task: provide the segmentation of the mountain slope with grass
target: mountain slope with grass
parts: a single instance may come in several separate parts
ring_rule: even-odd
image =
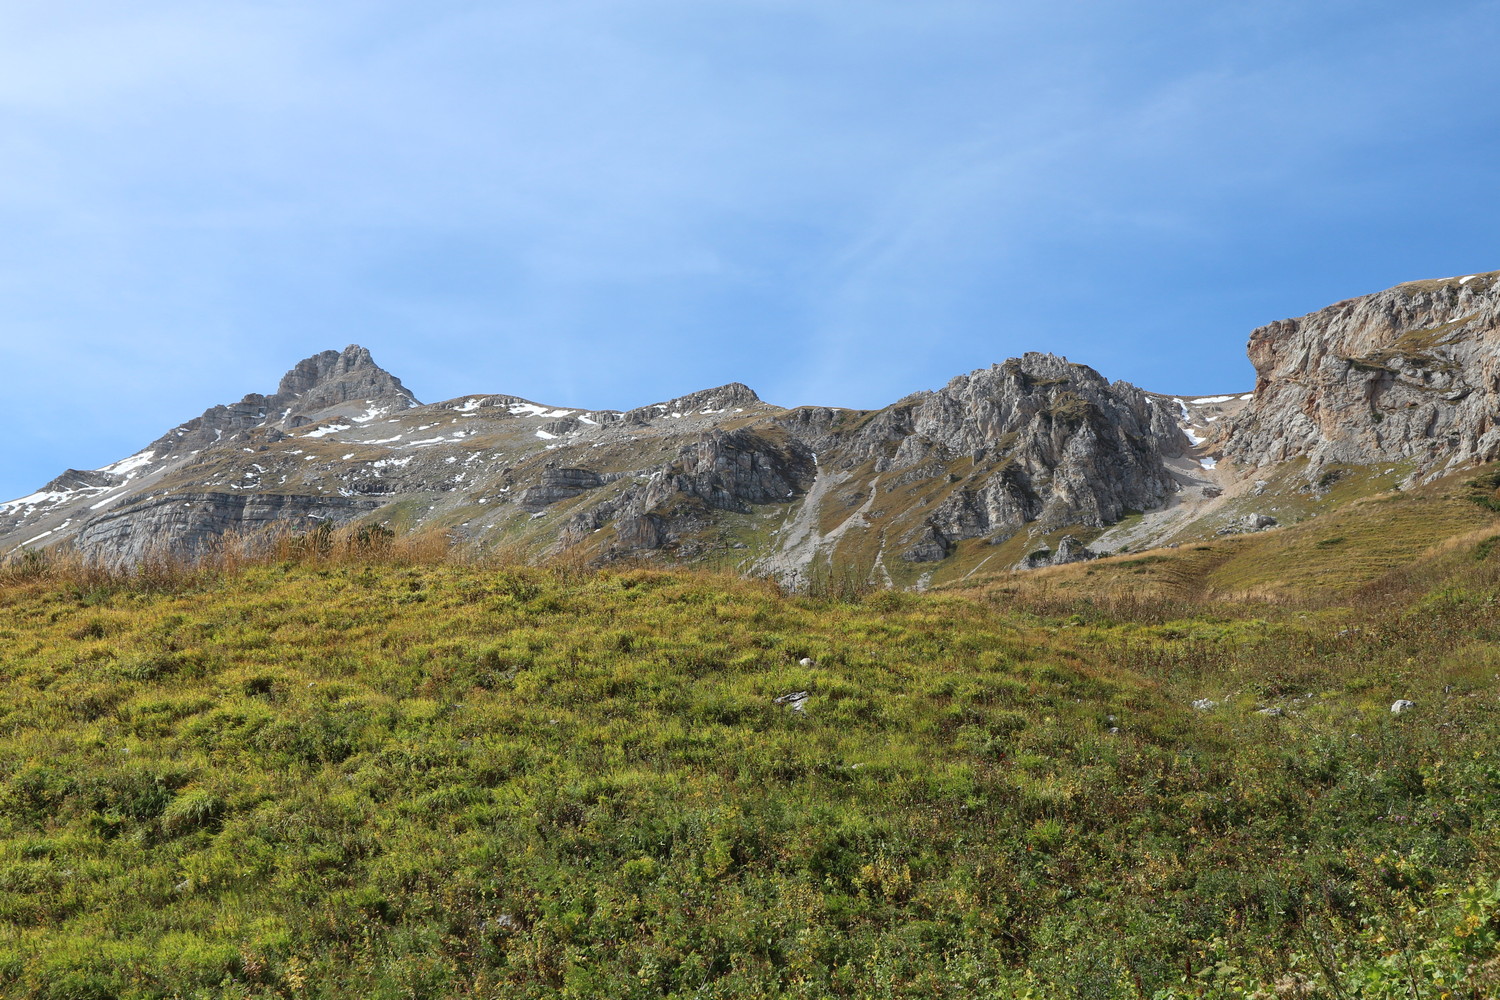
[[[0,995],[22,997],[1321,997],[1489,997],[1499,992],[1500,609],[1494,537],[1454,543],[1420,575],[1384,574],[1384,588],[1271,604],[1142,591],[788,595],[769,583],[699,572],[487,565],[443,552],[441,540],[316,533],[253,559],[143,565],[128,575],[45,555],[10,566],[0,585]]]

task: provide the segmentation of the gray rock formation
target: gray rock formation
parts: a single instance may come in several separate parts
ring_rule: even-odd
[[[204,553],[227,536],[252,537],[271,527],[294,533],[309,531],[324,523],[343,524],[380,506],[377,502],[339,497],[269,494],[173,493],[146,497],[118,507],[90,520],[77,535],[77,544],[86,551],[108,552],[112,562],[134,562],[157,553],[190,557]]]
[[[352,344],[342,352],[328,350],[300,362],[281,379],[277,392],[269,396],[251,393],[235,404],[215,406],[167,433],[146,448],[157,462],[175,455],[238,443],[264,445],[283,440],[286,432],[332,417],[343,417],[361,422],[420,404],[398,379],[376,365],[367,349]]]
[[[875,458],[878,469],[895,470],[967,460],[975,488],[960,492],[933,515],[933,522],[948,538],[961,539],[1038,520],[1044,527],[1077,524],[1101,526],[1119,519],[1127,510],[1154,507],[1176,489],[1162,459],[1182,453],[1188,445],[1169,410],[1140,390],[1124,382],[1109,383],[1092,369],[1048,354],[1032,353],[955,379],[939,391],[908,396],[857,433],[850,449],[852,459]]]
[[[1248,350],[1258,375],[1254,399],[1210,444],[1241,466],[1272,466],[1306,456],[1314,469],[1329,463],[1408,462],[1420,471],[1500,459],[1500,272],[1408,284],[1340,303],[1300,318],[1279,321],[1253,331]]]
[[[1087,547],[1083,542],[1071,535],[1065,535],[1060,540],[1055,550],[1044,548],[1031,552],[1017,568],[1030,569],[1074,563],[1099,558],[1098,554]]]
[[[1230,535],[1252,533],[1278,526],[1278,520],[1270,515],[1258,513],[1251,513],[1240,516],[1217,530],[1218,535]]]

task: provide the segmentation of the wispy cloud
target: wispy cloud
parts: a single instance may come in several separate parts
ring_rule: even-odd
[[[209,402],[264,388],[302,355],[357,340],[428,398],[494,389],[576,404],[627,406],[737,377],[779,400],[874,404],[1023,349],[1055,349],[1137,382],[1204,392],[1248,377],[1239,344],[1251,324],[1406,277],[1485,267],[1497,210],[1463,190],[1497,155],[1494,0],[1409,6],[1387,1],[1233,5],[871,0],[533,0],[505,4],[151,0],[126,5],[67,1],[0,9],[0,364],[26,373],[0,410],[17,427],[66,396],[71,408],[49,423],[50,446],[0,470],[0,493],[25,492],[82,453],[118,457]]]

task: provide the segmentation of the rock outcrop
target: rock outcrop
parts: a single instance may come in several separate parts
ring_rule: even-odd
[[[931,513],[928,531],[902,557],[914,561],[931,561],[953,541],[1015,531],[1034,521],[1044,530],[1076,524],[1100,527],[1117,521],[1129,511],[1156,507],[1177,488],[1164,462],[1189,448],[1173,414],[1161,401],[1124,382],[1110,383],[1091,368],[1048,354],[1030,354],[952,380],[942,390],[910,396],[875,417],[855,435],[846,452],[846,464],[874,459],[877,471],[954,474],[955,462],[965,471],[964,483]]]
[[[175,493],[145,497],[107,512],[89,521],[76,538],[80,549],[108,554],[109,562],[132,563],[152,555],[195,556],[205,552],[227,536],[252,536],[274,527],[294,534],[311,530],[324,523],[341,525],[380,506],[378,502],[333,496],[304,496],[277,494]]]
[[[1278,321],[1253,331],[1248,350],[1258,376],[1253,400],[1209,445],[1242,466],[1271,466],[1305,457],[1314,468],[1331,463],[1409,463],[1419,472],[1500,459],[1500,273],[1412,283],[1333,305],[1301,318]]]

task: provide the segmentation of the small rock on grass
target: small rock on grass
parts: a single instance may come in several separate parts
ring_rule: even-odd
[[[1391,706],[1390,710],[1392,714],[1401,714],[1415,708],[1416,704],[1410,700],[1404,699],[1397,699]]]
[[[773,698],[773,704],[784,706],[794,712],[801,713],[805,712],[805,704],[810,696],[809,691],[798,691]]]

